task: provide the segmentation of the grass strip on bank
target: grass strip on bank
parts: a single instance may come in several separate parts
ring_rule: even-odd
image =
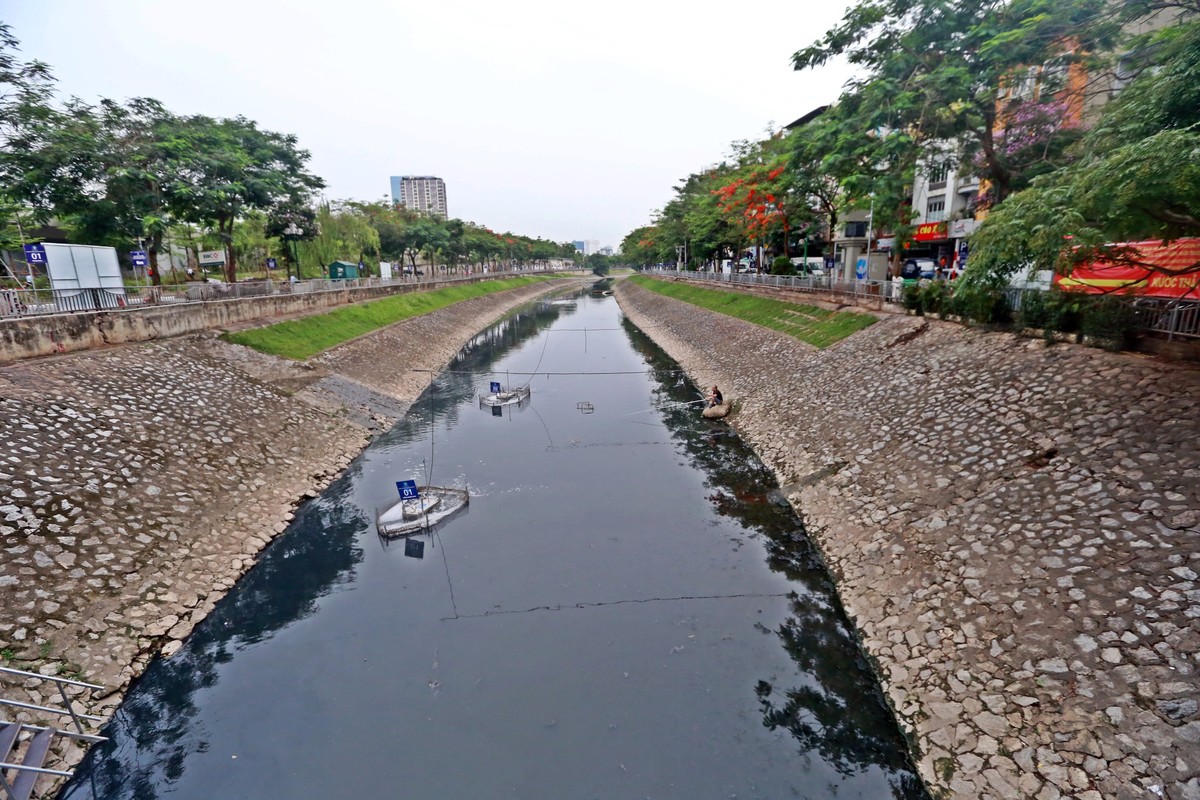
[[[546,277],[523,276],[511,278],[456,285],[430,291],[412,292],[354,304],[323,313],[243,331],[228,333],[222,337],[227,341],[244,345],[263,352],[296,360],[304,360],[332,347],[403,320],[423,315],[459,302],[551,279]]]
[[[814,306],[787,302],[752,294],[704,288],[677,281],[668,281],[635,276],[628,279],[647,290],[784,333],[818,348],[825,348],[877,322],[876,318],[870,315],[850,312],[828,310]]]

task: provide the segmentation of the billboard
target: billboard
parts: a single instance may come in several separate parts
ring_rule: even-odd
[[[1096,294],[1124,294],[1181,299],[1200,299],[1200,255],[1200,238],[1190,238],[1164,243],[1160,240],[1120,243],[1115,246],[1131,248],[1136,260],[1147,266],[1110,263],[1100,261],[1076,267],[1066,276],[1055,275],[1054,284],[1065,290]]]
[[[125,288],[115,248],[68,244],[45,243],[47,273],[51,283],[56,305],[61,310],[94,310],[125,306]]]

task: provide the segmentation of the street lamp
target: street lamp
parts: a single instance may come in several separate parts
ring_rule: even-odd
[[[298,239],[303,235],[304,231],[293,222],[290,222],[288,227],[284,229],[283,234],[292,241],[293,259],[296,269],[296,279],[300,280],[300,266],[298,258]],[[289,281],[291,276],[289,274]]]

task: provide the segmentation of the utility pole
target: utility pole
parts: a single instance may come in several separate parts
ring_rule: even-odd
[[[871,192],[870,197],[871,199],[869,212],[867,234],[866,257],[866,271],[865,275],[869,280],[870,270],[870,259],[873,229],[873,217],[874,199],[875,193]]]

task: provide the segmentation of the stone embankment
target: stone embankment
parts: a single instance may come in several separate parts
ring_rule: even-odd
[[[566,282],[529,286],[463,302],[353,341],[302,365],[270,357],[218,340],[215,333],[0,366],[0,651],[7,666],[76,678],[110,687],[106,696],[92,699],[91,712],[107,715],[120,700],[123,691],[159,651],[170,654],[253,562],[259,550],[286,528],[297,504],[317,493],[348,466],[376,430],[404,411],[428,383],[428,375],[413,368],[440,369],[478,331],[512,308]],[[36,702],[57,700],[52,684],[28,688],[0,682],[0,695]],[[74,763],[80,752],[63,752],[62,763]]]
[[[1200,371],[1135,356],[1028,340],[920,318],[893,316],[826,350],[623,283],[616,294],[626,313],[704,385],[718,384],[740,407],[731,422],[773,469],[828,561],[844,604],[914,750],[920,772],[934,793],[963,800],[981,798],[1200,798],[1200,425]]]

